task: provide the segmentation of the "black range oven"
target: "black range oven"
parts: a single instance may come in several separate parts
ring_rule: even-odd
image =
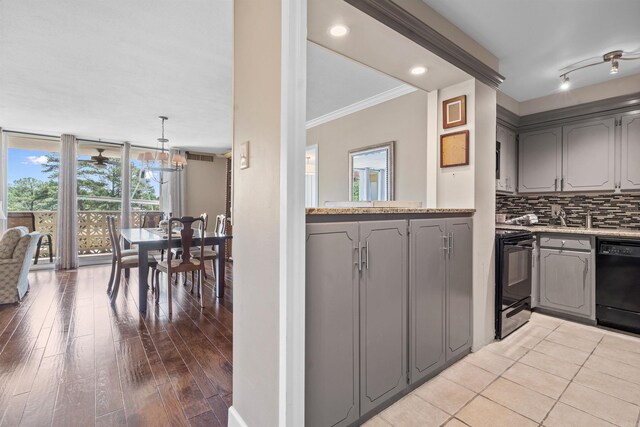
[[[502,339],[526,323],[530,319],[531,303],[532,273],[532,263],[534,238],[530,232],[519,230],[496,230],[496,286],[495,299],[496,307],[495,314],[496,338]]]

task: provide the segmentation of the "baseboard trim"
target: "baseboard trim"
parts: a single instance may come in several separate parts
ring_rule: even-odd
[[[248,427],[248,426],[237,411],[233,406],[231,406],[228,411],[228,427]]]

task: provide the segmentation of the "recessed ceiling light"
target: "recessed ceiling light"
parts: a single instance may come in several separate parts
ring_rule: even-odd
[[[344,25],[335,25],[329,28],[329,32],[332,36],[337,37],[341,37],[346,36],[349,32],[349,27],[348,27]]]
[[[421,75],[426,73],[427,72],[427,68],[423,66],[414,66],[410,71],[411,74],[414,75]]]
[[[568,90],[570,87],[570,80],[568,76],[564,75],[560,77],[562,77],[562,82],[560,86],[560,89],[563,90]]]

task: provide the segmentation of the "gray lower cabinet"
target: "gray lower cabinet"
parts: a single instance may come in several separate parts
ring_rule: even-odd
[[[409,357],[411,382],[415,383],[441,368],[448,361],[469,351],[471,347],[472,331],[471,307],[472,303],[472,223],[470,218],[428,219],[410,221],[410,279],[409,291],[411,308],[410,313],[410,353]]]
[[[560,127],[519,134],[518,193],[552,192],[560,190],[559,182],[562,175],[562,129]]]
[[[540,254],[539,299],[539,306],[547,309],[564,312],[584,317],[592,317],[592,303],[593,299],[592,288],[592,257],[590,252],[582,252],[569,250],[541,248]]]
[[[615,190],[615,118],[589,121],[562,127],[563,139],[563,166],[562,191],[576,191]]]
[[[410,304],[410,322],[409,326],[410,340],[409,358],[411,382],[416,382],[426,377],[444,365],[446,355],[445,328],[447,267],[446,220],[440,219],[421,219],[410,221],[410,284],[409,288]]]
[[[360,418],[359,367],[359,273],[357,265],[358,257],[359,231],[358,222],[343,223],[308,224],[306,235],[306,331],[305,425],[309,427],[346,426]]]
[[[627,190],[640,189],[640,113],[623,115],[621,119],[621,149],[622,153],[621,162],[621,174],[620,189]]]
[[[401,395],[410,387],[409,380],[416,382],[445,365],[450,359],[469,351],[471,344],[471,218],[371,221],[307,224],[306,257],[306,336],[305,425],[309,427],[347,426],[356,424],[359,420]]]
[[[447,343],[446,354],[447,360],[468,352],[471,347],[472,337],[472,261],[472,221],[469,217],[459,219],[451,219],[447,221],[447,228],[449,235],[449,240],[447,290],[447,311],[446,334]]]
[[[404,390],[407,384],[407,283],[408,261],[407,220],[383,221],[360,222],[360,239],[363,250],[360,289],[360,371],[361,413],[365,414]]]

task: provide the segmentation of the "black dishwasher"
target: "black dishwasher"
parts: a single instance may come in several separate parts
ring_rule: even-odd
[[[628,331],[640,333],[640,240],[610,239],[598,239],[596,261],[596,315],[598,324]]]

